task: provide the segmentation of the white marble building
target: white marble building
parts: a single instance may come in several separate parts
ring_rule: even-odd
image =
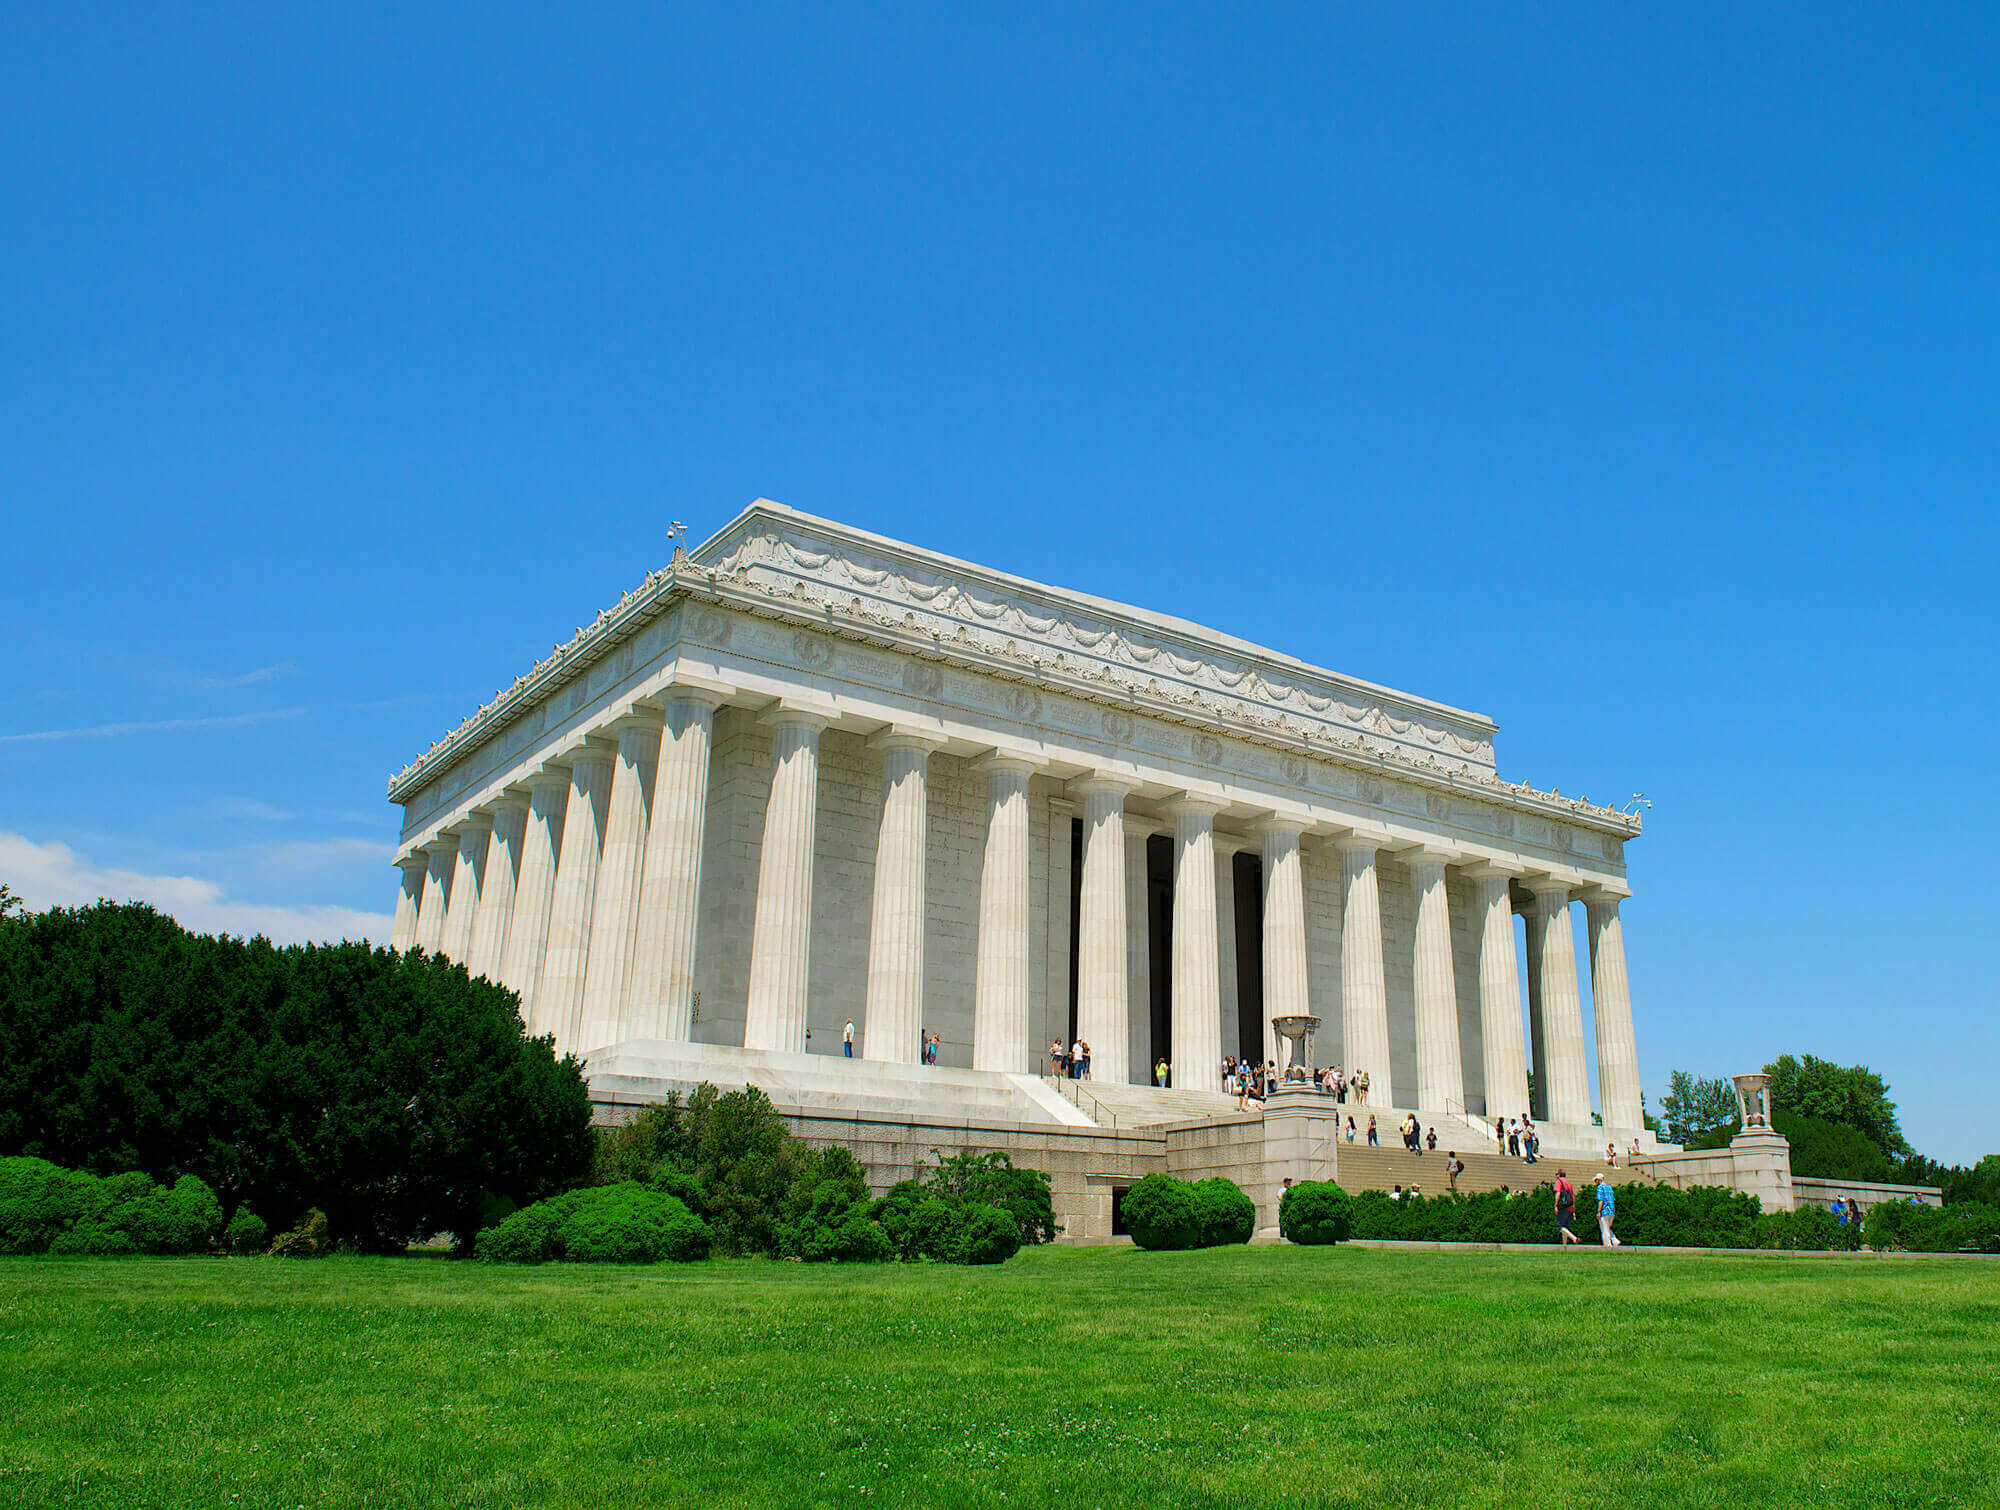
[[[795,1100],[887,1097],[919,1080],[926,1095],[1021,1119],[1080,1120],[1036,1080],[1053,1037],[1090,1042],[1097,1081],[1145,1084],[1165,1056],[1177,1087],[1215,1090],[1224,1054],[1275,1055],[1268,1020],[1300,1012],[1322,1018],[1316,1060],[1370,1072],[1374,1104],[1470,1121],[1526,1111],[1533,1067],[1537,1120],[1588,1148],[1638,1132],[1640,1097],[1620,916],[1632,815],[1499,779],[1491,719],[1321,669],[1171,617],[1045,586],[761,501],[628,594],[390,781],[389,798],[405,807],[395,945],[442,951],[519,992],[530,1029],[585,1057],[594,1084],[630,1094],[704,1077],[800,1088]],[[1592,1132],[1578,968],[1589,968],[1603,1132]],[[940,1071],[919,1070],[920,1036],[941,1035]],[[1515,914],[1525,917],[1526,1013]],[[839,1057],[851,1017],[855,1060]]]

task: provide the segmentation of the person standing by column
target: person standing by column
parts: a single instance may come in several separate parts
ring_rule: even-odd
[[[1601,1245],[1612,1249],[1622,1244],[1612,1231],[1615,1212],[1615,1192],[1604,1172],[1599,1172],[1595,1192],[1597,1203],[1597,1215]]]
[[[842,1038],[843,1046],[843,1056],[851,1059],[853,1055],[854,1033],[854,1024],[852,1019],[848,1018],[845,1022]]]

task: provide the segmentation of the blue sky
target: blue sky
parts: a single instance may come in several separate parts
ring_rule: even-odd
[[[1673,1066],[1721,1074],[1807,1050],[1884,1071],[1921,1148],[1957,1160],[2000,1147],[1994,817],[2000,215],[1999,12],[1944,6],[1776,12],[1293,8],[714,8],[11,7],[0,62],[0,472],[8,589],[0,603],[0,876],[40,904],[108,892],[161,896],[193,924],[301,936],[371,927],[393,899],[386,776],[668,555],[669,519],[705,533],[759,494],[1013,571],[1182,615],[1339,669],[1496,716],[1503,775],[1598,798],[1652,797],[1626,917],[1642,1066],[1655,1105]]]

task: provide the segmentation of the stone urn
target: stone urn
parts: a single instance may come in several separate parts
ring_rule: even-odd
[[[1283,1079],[1286,1084],[1310,1084],[1312,1077],[1312,1038],[1322,1020],[1315,1015],[1287,1015],[1272,1018],[1273,1028],[1287,1045]]]

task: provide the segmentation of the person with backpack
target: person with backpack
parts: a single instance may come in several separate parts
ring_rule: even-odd
[[[1566,1247],[1580,1242],[1572,1230],[1575,1218],[1576,1188],[1567,1178],[1565,1170],[1558,1168],[1554,1182],[1555,1214],[1561,1245]]]
[[[1448,1178],[1449,1188],[1455,1194],[1457,1190],[1457,1179],[1464,1172],[1465,1166],[1454,1150],[1448,1152],[1447,1163],[1445,1167]]]

